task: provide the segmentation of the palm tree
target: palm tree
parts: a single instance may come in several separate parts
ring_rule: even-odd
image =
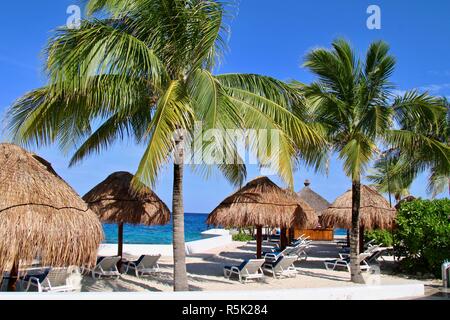
[[[415,92],[409,92],[403,97],[399,97],[392,101],[393,96],[391,92],[394,87],[389,79],[395,68],[395,58],[389,54],[389,46],[381,41],[372,43],[366,54],[365,61],[360,60],[348,42],[342,39],[333,41],[331,50],[318,48],[308,54],[304,65],[317,76],[318,80],[305,88],[305,93],[314,108],[315,120],[324,125],[331,146],[331,150],[336,152],[343,163],[344,170],[352,181],[352,215],[351,248],[351,281],[356,282],[362,282],[361,272],[358,259],[360,223],[359,213],[360,209],[360,194],[361,179],[367,167],[378,152],[377,143],[387,142],[403,150],[411,150],[414,141],[418,140],[423,141],[422,137],[416,137],[414,132],[398,130],[394,125],[394,120],[403,120],[408,117],[421,119],[423,123],[434,121],[438,106],[437,100],[424,95],[420,95]],[[437,151],[442,146],[436,142],[429,150]],[[440,149],[440,153],[437,157],[443,154],[448,154],[448,150]]]
[[[447,190],[450,196],[450,170],[447,168],[439,168],[439,165],[436,165],[431,168],[431,174],[429,180],[428,190],[434,197],[439,194]],[[440,115],[440,120],[435,134],[434,135],[438,140],[450,146],[450,104],[446,97],[442,98],[442,103],[445,109]]]
[[[80,29],[60,28],[48,44],[46,68],[49,78],[48,84],[27,94],[13,105],[9,114],[10,129],[16,142],[23,144],[45,145],[57,142],[64,151],[70,151],[77,146],[70,165],[78,163],[87,156],[107,149],[113,142],[129,137],[147,146],[134,179],[135,185],[154,185],[158,178],[161,167],[170,161],[174,161],[173,209],[174,291],[186,291],[188,287],[185,259],[183,187],[183,169],[186,141],[190,141],[195,121],[201,121],[204,129],[262,128],[277,131],[279,135],[279,160],[275,169],[292,188],[293,184],[293,159],[297,149],[305,151],[306,159],[323,140],[318,132],[302,119],[302,98],[295,87],[272,78],[251,74],[234,74],[214,75],[213,70],[225,47],[224,36],[227,30],[223,20],[226,10],[220,2],[197,0],[90,0],[87,7],[90,20],[83,21]],[[245,166],[236,161],[232,164],[217,164],[218,168],[230,182],[237,186],[241,185],[246,175]],[[260,150],[253,140],[248,143],[263,165],[270,164],[271,154]],[[235,141],[226,135],[223,149],[226,154],[238,158]],[[201,148],[211,148],[206,141]],[[210,167],[205,165],[203,172],[209,172]],[[101,14],[102,19],[93,18],[97,14]],[[174,132],[185,132],[175,136]]]
[[[410,191],[409,191],[414,180],[414,177],[406,174],[403,171],[404,164],[403,163],[404,159],[398,150],[388,150],[377,160],[371,169],[370,172],[368,171],[367,179],[372,182],[374,187],[380,192],[389,194],[389,199],[392,193],[393,194],[397,203],[404,197],[410,195]]]
[[[412,181],[421,173],[426,171],[430,172],[428,186],[428,192],[434,197],[447,189],[450,195],[450,156],[448,152],[450,145],[450,106],[446,98],[435,99],[439,106],[434,112],[434,121],[426,121],[427,116],[418,117],[413,114],[399,114],[398,121],[400,130],[396,137],[390,137],[393,142],[408,143],[410,148],[404,149],[398,157],[397,173],[400,176],[406,177]],[[396,149],[399,154],[401,149]]]

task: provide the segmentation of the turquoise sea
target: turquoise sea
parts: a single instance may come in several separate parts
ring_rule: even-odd
[[[347,234],[347,230],[345,229],[335,229],[334,232],[335,235],[346,236]]]
[[[140,226],[124,225],[124,244],[172,244],[172,223],[169,224],[164,226]],[[203,214],[185,213],[185,234],[186,242],[188,242],[202,239],[201,233],[211,228],[206,225],[207,214]],[[117,243],[117,236],[118,228],[116,224],[104,224],[105,238],[105,243],[113,244]],[[346,230],[342,229],[336,229],[334,234],[341,235],[346,235]]]
[[[172,244],[172,223],[162,226],[140,226],[124,225],[124,244]],[[201,214],[185,213],[185,238],[187,242],[203,239],[202,238],[201,232],[211,229],[206,224],[207,214]],[[110,243],[112,244],[117,243],[118,238],[117,234],[118,232],[118,228],[116,224],[104,224],[103,226],[105,234],[105,243]]]

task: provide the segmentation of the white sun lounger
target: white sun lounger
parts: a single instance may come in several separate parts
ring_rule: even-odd
[[[271,273],[274,278],[289,277],[295,277],[297,274],[297,270],[294,265],[297,260],[297,256],[281,256],[278,260],[274,261],[267,261],[264,263],[263,270]]]
[[[68,280],[75,272],[79,273],[78,269],[70,268],[50,268],[46,269],[40,269],[39,274],[36,269],[29,271],[25,270],[25,275],[20,278],[21,284],[25,291],[29,291],[32,287],[36,288],[38,292],[72,292],[77,291],[77,288]]]
[[[262,267],[265,262],[265,259],[250,259],[252,260],[245,261],[239,266],[224,266],[224,274],[225,278],[230,279],[231,275],[236,274],[239,278],[240,283],[246,283],[250,279],[260,279],[264,278],[264,274],[262,270]]]
[[[91,272],[92,277],[94,280],[103,278],[104,277],[112,277],[117,279],[120,278],[121,274],[118,269],[117,265],[121,259],[121,257],[119,256],[113,256],[111,257],[103,257],[98,259],[97,264],[93,269],[89,269],[90,274]]]
[[[296,251],[297,247],[286,247],[283,251],[277,252],[269,252],[264,254],[265,261],[276,261],[282,256],[294,256]]]
[[[297,259],[298,261],[303,259],[306,261],[308,258],[306,251],[310,245],[310,243],[307,243],[294,247],[293,253],[292,251],[291,254],[297,256]]]
[[[134,270],[135,274],[138,278],[143,275],[151,274],[159,271],[159,267],[158,262],[162,255],[142,255],[138,260],[134,261],[129,261],[124,263],[125,273],[128,273],[129,270]]]
[[[324,263],[327,270],[334,270],[338,267],[345,268],[350,272],[350,256],[344,256],[340,254],[342,256],[338,259],[330,260],[325,261]],[[366,260],[368,260],[366,259],[372,255],[369,253],[362,253],[357,257],[359,257],[361,270],[366,271],[370,270],[370,266]]]
[[[274,252],[265,253],[264,256],[267,262],[268,261],[276,261],[282,256],[296,256],[298,261],[303,259],[307,260],[307,255],[305,250],[310,246],[311,241],[306,241],[305,243],[296,245],[297,246],[292,246],[286,247],[283,251],[279,252],[274,251]]]
[[[298,238],[292,241],[292,246],[301,245],[301,244],[310,243],[313,241],[309,240],[310,236],[307,236],[303,235]]]

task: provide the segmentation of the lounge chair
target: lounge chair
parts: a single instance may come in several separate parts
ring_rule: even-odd
[[[294,246],[307,243],[311,243],[312,241],[309,240],[310,236],[307,236],[303,235],[301,236],[296,239],[292,241],[291,246]]]
[[[260,279],[264,278],[264,274],[262,270],[262,267],[265,262],[265,259],[252,259],[243,262],[240,266],[224,266],[224,274],[225,278],[230,279],[231,275],[236,274],[239,278],[240,283],[246,283],[250,279]]]
[[[120,278],[121,274],[117,268],[117,264],[121,261],[121,257],[119,256],[113,256],[109,257],[102,257],[98,258],[97,263],[95,267],[89,270],[94,280],[103,278],[104,277],[112,277],[117,279]]]
[[[36,288],[38,292],[73,292],[79,289],[70,281],[70,277],[75,273],[79,273],[78,268],[46,268],[48,269],[33,270],[25,271],[25,275],[20,277],[21,286],[25,291],[29,291],[32,287]]]
[[[289,254],[292,256],[297,256],[297,259],[298,261],[303,259],[306,261],[308,258],[306,251],[310,245],[309,243],[306,243],[293,248],[295,249]]]
[[[370,246],[362,253],[366,253],[371,254],[375,251],[377,251],[380,247],[380,245],[371,245],[373,246]],[[350,255],[350,250],[341,250],[339,253],[339,255],[341,258],[346,257]]]
[[[374,244],[375,240],[372,240],[364,244],[364,250],[366,251],[371,249],[375,247],[379,247],[383,244],[376,245]],[[350,247],[346,244],[347,245],[343,245],[341,250],[339,251],[342,253],[349,253],[350,251]]]
[[[130,261],[124,262],[123,266],[125,269],[124,273],[128,273],[130,269],[135,271],[136,277],[141,277],[139,276],[151,274],[159,271],[158,261],[161,257],[161,255],[142,255],[138,260],[134,261]]]
[[[276,261],[268,260],[264,263],[263,270],[271,273],[274,278],[280,278],[284,276],[287,277],[295,277],[297,274],[297,270],[294,265],[294,262],[297,261],[297,257],[293,256],[280,256]]]
[[[307,255],[305,250],[309,247],[312,241],[305,241],[304,243],[293,246],[286,247],[283,251],[277,250],[273,250],[270,252],[264,252],[263,254],[267,261],[269,258],[271,261],[275,261],[281,256],[297,256],[297,260],[299,260],[303,259],[307,260]]]
[[[345,255],[345,256],[340,254],[340,259],[328,260],[324,262],[326,270],[335,270],[335,268],[339,267],[346,268],[350,273],[350,256]],[[367,258],[371,256],[371,254],[369,253],[361,253],[359,256],[361,270],[366,271],[370,270],[370,266],[368,262],[367,263]]]
[[[379,264],[379,263],[378,259],[381,258],[384,260],[383,255],[393,250],[393,247],[382,247],[376,246],[376,248],[372,248],[369,253],[371,253],[371,255],[365,260],[369,263]]]
[[[263,255],[266,261],[276,261],[282,256],[296,256],[295,251],[296,253],[297,247],[286,247],[284,250],[280,251],[264,252]]]

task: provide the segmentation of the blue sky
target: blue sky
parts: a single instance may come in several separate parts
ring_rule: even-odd
[[[266,0],[241,0],[232,25],[228,54],[223,61],[219,72],[248,72],[268,75],[284,80],[296,79],[307,83],[315,79],[308,71],[301,68],[303,58],[310,49],[317,47],[328,47],[335,37],[346,37],[362,54],[371,41],[382,39],[390,43],[392,50],[398,61],[397,68],[392,80],[397,84],[399,92],[414,88],[429,90],[431,94],[450,96],[450,23],[448,17],[450,2],[444,0],[422,1],[390,0],[383,1],[347,0],[323,0],[319,1],[289,0],[276,1]],[[66,11],[69,5],[77,4],[77,0],[41,0],[37,1],[9,1],[2,4],[2,20],[3,26],[0,30],[0,114],[4,113],[12,102],[26,92],[44,84],[46,80],[42,70],[42,50],[55,27],[65,24],[68,15]],[[56,171],[82,195],[112,172],[120,170],[135,172],[143,149],[125,141],[117,144],[107,152],[88,159],[76,167],[68,169],[68,156],[61,154],[57,148],[43,148],[36,151],[52,163]],[[187,170],[185,182],[185,206],[187,212],[210,212],[222,199],[234,190],[219,174],[206,181]],[[340,161],[332,159],[329,176],[315,173],[302,167],[295,175],[296,189],[301,189],[306,178],[311,179],[313,188],[331,201],[350,187],[350,181],[343,173]],[[171,205],[172,171],[169,165],[164,171],[155,190],[167,204]],[[366,27],[367,7],[372,4],[380,5],[382,15],[382,30],[370,30]],[[415,195],[426,197],[426,177],[421,177],[414,184],[411,192]],[[257,168],[249,167],[249,179],[259,175]],[[0,133],[0,142],[8,138]]]

